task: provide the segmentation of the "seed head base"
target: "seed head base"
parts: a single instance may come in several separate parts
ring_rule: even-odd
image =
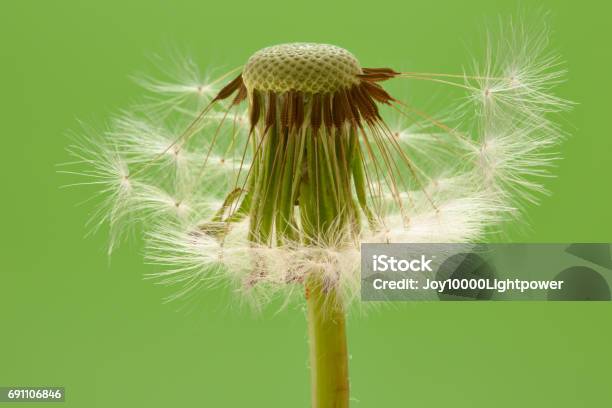
[[[370,126],[381,121],[377,104],[388,104],[394,100],[377,82],[388,80],[398,75],[394,70],[386,68],[361,68],[359,62],[351,53],[340,47],[324,44],[295,43],[279,45],[262,49],[250,57],[241,75],[236,78],[220,91],[214,100],[221,100],[235,94],[232,104],[238,104],[249,97],[250,126],[253,130],[262,118],[265,122],[264,133],[274,124],[287,129],[298,129],[307,124],[316,132],[323,127],[328,130],[341,128],[347,124],[354,128],[360,128],[363,122]]]

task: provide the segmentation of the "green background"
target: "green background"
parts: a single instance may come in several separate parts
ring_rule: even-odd
[[[106,233],[84,238],[90,207],[74,205],[86,197],[81,189],[59,189],[66,181],[54,165],[67,160],[68,131],[79,129],[78,120],[98,125],[143,94],[128,76],[152,68],[148,54],[186,48],[199,64],[229,68],[242,64],[252,52],[264,46],[287,41],[333,42],[354,52],[365,65],[398,67],[417,71],[456,72],[470,62],[471,44],[481,44],[483,28],[500,16],[531,12],[525,3],[490,1],[275,2],[114,0],[96,1],[42,1],[4,1],[0,7],[0,53],[2,257],[0,279],[0,385],[54,385],[67,387],[67,407],[308,407],[307,332],[300,307],[277,313],[273,309],[260,315],[250,312],[221,288],[204,293],[197,305],[161,304],[169,290],[142,279],[149,268],[143,264],[138,241],[122,247],[110,261],[105,254]],[[361,316],[351,316],[349,323],[352,393],[356,407],[604,407],[611,402],[610,369],[612,358],[611,303],[425,303],[397,305]],[[559,88],[560,95],[580,103],[565,119],[572,136],[562,147],[564,159],[547,185],[553,194],[528,212],[529,227],[511,228],[507,240],[541,242],[612,241],[610,99],[610,8],[603,2],[585,1],[573,2],[545,1],[537,7],[550,12],[554,47],[567,59],[568,81]],[[434,84],[406,84],[413,100],[427,102],[431,93],[445,90]]]

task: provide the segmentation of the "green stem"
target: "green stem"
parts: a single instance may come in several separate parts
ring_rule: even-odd
[[[306,283],[308,319],[308,330],[310,342],[311,392],[312,408],[344,408],[349,406],[348,357],[346,331],[345,313],[335,288],[326,290],[319,277],[311,276]]]

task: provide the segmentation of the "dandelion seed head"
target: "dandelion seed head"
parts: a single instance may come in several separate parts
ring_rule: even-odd
[[[257,307],[280,297],[284,306],[303,296],[306,283],[316,275],[321,289],[339,292],[334,301],[347,305],[359,295],[360,243],[463,243],[485,239],[502,222],[518,215],[524,203],[534,203],[545,191],[540,181],[555,163],[554,148],[563,136],[551,115],[572,105],[552,93],[564,73],[556,56],[547,52],[547,31],[533,34],[515,25],[501,36],[498,44],[490,43],[483,61],[467,75],[400,73],[388,68],[364,68],[348,50],[333,45],[305,43],[283,44],[262,49],[251,56],[237,78],[210,79],[202,76],[191,60],[181,65],[184,72],[180,81],[145,79],[140,83],[159,97],[145,109],[130,110],[115,118],[102,138],[90,139],[72,148],[70,153],[89,169],[82,173],[104,198],[94,217],[96,227],[106,222],[111,228],[111,248],[136,224],[146,229],[146,261],[162,270],[149,275],[158,282],[179,287],[169,300],[196,296],[198,289],[228,285]],[[445,113],[427,114],[391,96],[380,83],[400,77],[457,86],[467,92],[467,101]],[[397,114],[399,119],[389,126],[385,109]]]

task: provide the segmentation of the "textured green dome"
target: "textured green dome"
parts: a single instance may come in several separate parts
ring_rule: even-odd
[[[292,90],[308,93],[327,93],[350,87],[359,82],[357,76],[362,73],[359,62],[351,53],[344,49],[333,45],[309,43],[292,43],[273,46],[259,50],[249,58],[242,75],[245,85],[249,90],[270,91],[281,93]]]

